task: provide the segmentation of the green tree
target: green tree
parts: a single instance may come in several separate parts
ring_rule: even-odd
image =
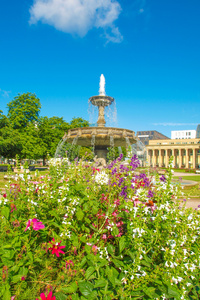
[[[89,126],[89,122],[79,117],[77,118],[74,117],[70,123],[70,127],[72,128],[87,127]]]
[[[34,160],[42,157],[43,155],[44,149],[45,151],[44,143],[42,143],[40,138],[39,135],[39,130],[36,123],[32,123],[30,122],[20,133],[20,141],[22,148],[20,155],[20,158],[33,159],[35,159]]]
[[[21,141],[20,137],[21,133],[17,128],[15,131],[9,123],[8,125],[3,127],[4,128],[0,128],[0,155],[7,158],[14,158],[16,155],[17,154],[21,155],[22,147]]]
[[[8,117],[4,115],[2,110],[0,110],[0,129],[6,126],[8,126],[9,122],[8,118],[6,118]]]
[[[25,94],[20,94],[16,97],[12,101],[8,103],[7,108],[8,106],[8,117],[11,124],[13,128],[23,128],[27,126],[29,122],[31,122],[38,121],[39,117],[40,107],[41,109],[40,99],[35,96],[37,95],[30,93],[23,93]]]
[[[41,156],[43,159],[44,165],[47,155],[54,156],[57,146],[59,142],[62,138],[63,137],[65,132],[67,132],[70,127],[69,123],[65,122],[63,118],[55,117],[55,116],[50,118],[46,117],[41,117],[38,122],[37,124],[39,141],[38,145],[41,149],[42,154]]]

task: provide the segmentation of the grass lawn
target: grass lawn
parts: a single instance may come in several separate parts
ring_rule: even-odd
[[[195,181],[199,182],[200,180],[200,175],[195,175],[197,176],[185,176],[181,178],[184,180],[188,180]],[[180,177],[181,176],[177,177],[179,176],[173,176],[173,179],[179,179]]]

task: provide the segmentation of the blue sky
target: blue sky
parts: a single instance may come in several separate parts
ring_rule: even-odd
[[[88,97],[98,94],[100,74],[104,74],[106,81],[106,94],[116,99],[118,127],[134,130],[157,130],[170,137],[171,130],[196,129],[196,125],[200,122],[200,0],[150,0],[56,0],[28,0],[24,1],[8,0],[1,0],[0,5],[0,91],[1,109],[7,114],[6,104],[20,93],[32,92],[36,94],[40,99],[42,105],[41,116],[59,116],[69,121],[74,117],[81,117],[88,120]]]

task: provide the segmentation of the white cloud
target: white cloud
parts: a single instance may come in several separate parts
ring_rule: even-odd
[[[90,29],[94,28],[101,28],[105,30],[105,36],[109,41],[116,42],[121,42],[123,38],[119,31],[119,29],[114,25],[114,21],[117,20],[119,15],[121,11],[121,7],[119,3],[115,0],[36,0],[30,10],[31,17],[30,20],[31,25],[40,21],[46,24],[53,26],[57,29],[64,32],[71,34],[76,34],[82,37],[86,35]],[[111,34],[107,33],[108,28]]]
[[[153,123],[153,125],[158,126],[185,126],[194,125],[198,125],[198,123],[169,123],[165,122],[167,123]]]
[[[9,95],[11,92],[12,91],[8,91],[2,90],[0,87],[0,95],[3,97],[9,97]]]

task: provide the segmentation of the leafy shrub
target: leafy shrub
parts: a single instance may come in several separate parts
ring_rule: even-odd
[[[200,231],[199,218],[199,210],[186,209],[183,202],[178,200],[182,192],[179,187],[171,185],[171,166],[165,176],[148,177],[144,174],[136,175],[135,170],[139,164],[137,158],[133,157],[126,166],[121,163],[122,156],[101,170],[93,165],[76,161],[70,164],[51,166],[49,174],[41,177],[36,172],[36,177],[28,180],[28,175],[24,174],[18,183],[9,185],[1,201],[1,228],[0,235],[1,239],[0,256],[1,280],[0,298],[4,300],[12,299],[19,300],[32,300],[39,299],[40,293],[48,294],[53,293],[57,300],[68,299],[175,299],[199,299],[199,235]]]

